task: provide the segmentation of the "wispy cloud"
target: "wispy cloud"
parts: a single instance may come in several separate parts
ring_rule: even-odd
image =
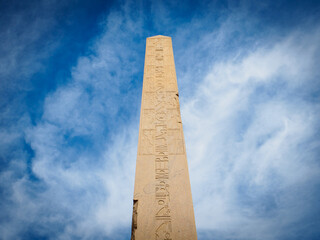
[[[312,96],[313,90],[319,88],[318,78],[320,72],[314,64],[319,58],[319,28],[311,32],[295,32],[279,41],[270,42],[266,45],[251,49],[247,55],[214,63],[192,98],[186,99],[181,103],[186,135],[187,149],[191,171],[191,177],[198,231],[213,230],[207,237],[223,239],[235,238],[240,239],[299,239],[301,229],[317,232],[308,228],[305,219],[311,216],[314,209],[310,206],[316,203],[317,195],[314,191],[319,183],[318,179],[320,171],[317,155],[319,148],[318,130],[319,132],[318,117],[319,105]],[[297,222],[302,227],[298,230],[292,229]],[[313,219],[314,224],[320,219]]]
[[[6,189],[10,190],[6,207],[5,214],[12,217],[1,226],[1,237],[5,239],[13,239],[23,235],[31,238],[37,236],[48,237],[52,239],[69,239],[73,237],[80,237],[84,239],[101,238],[119,239],[130,236],[130,228],[122,229],[131,219],[131,201],[133,190],[133,179],[136,150],[137,130],[132,130],[132,124],[122,125],[133,114],[137,114],[139,106],[130,109],[130,100],[139,101],[139,90],[134,90],[128,93],[128,89],[135,87],[135,78],[138,72],[135,63],[131,59],[140,59],[143,67],[143,56],[138,56],[135,47],[143,47],[143,43],[127,45],[123,43],[133,35],[139,35],[139,19],[139,15],[132,17],[128,11],[129,6],[126,2],[119,10],[113,11],[101,24],[105,25],[105,30],[92,46],[90,50],[92,54],[80,57],[77,64],[72,70],[71,78],[45,98],[42,118],[33,126],[28,122],[22,126],[24,130],[18,129],[32,149],[34,156],[29,164],[26,162],[27,156],[21,156],[15,161],[11,159],[10,167],[1,173],[1,181],[7,183]],[[28,167],[35,179],[31,180],[24,173]],[[121,233],[115,233],[115,229],[121,229]],[[136,116],[133,123],[138,124]],[[129,116],[121,116],[124,112]]]
[[[28,109],[24,109],[27,104],[13,103],[4,98],[3,119],[10,120],[10,127],[1,129],[1,168],[0,179],[1,185],[0,238],[9,239],[25,238],[32,239],[41,237],[51,239],[129,239],[130,233],[134,172],[138,134],[138,124],[141,92],[145,37],[154,32],[172,35],[181,100],[182,119],[184,126],[197,226],[200,239],[311,239],[320,234],[315,228],[320,219],[314,214],[320,212],[317,206],[319,178],[319,126],[318,121],[319,101],[319,27],[306,20],[305,27],[288,28],[284,32],[266,27],[260,30],[261,22],[257,13],[249,16],[251,4],[221,6],[217,3],[204,2],[196,7],[190,4],[180,8],[181,3],[152,2],[136,4],[125,0],[109,10],[101,22],[102,33],[92,38],[90,45],[69,71],[70,75],[49,91],[44,91],[38,117],[34,119]],[[27,55],[23,58],[16,57],[15,51],[8,51],[9,57],[0,58],[0,62],[10,59],[19,64],[2,67],[0,73],[7,72],[11,77],[21,67],[22,71],[16,74],[17,79],[23,75],[27,85],[36,88],[29,76],[40,71],[44,58],[49,56],[51,52]],[[35,44],[57,20],[49,13],[47,21],[32,24],[34,31],[23,30],[20,55],[31,44]],[[11,27],[6,42],[8,50],[12,48],[10,40],[16,36]],[[269,8],[267,3],[255,7],[261,12]],[[33,37],[28,42],[28,34],[34,33]],[[13,88],[2,84],[4,90]]]

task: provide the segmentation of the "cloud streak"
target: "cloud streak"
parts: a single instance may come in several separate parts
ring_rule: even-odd
[[[318,118],[319,105],[310,99],[313,89],[319,88],[319,82],[314,79],[319,73],[314,63],[319,57],[319,46],[317,42],[320,30],[316,29],[313,33],[296,32],[277,42],[251,50],[247,55],[221,62],[216,62],[199,86],[191,100],[185,100],[181,103],[183,119],[185,126],[188,156],[190,160],[191,175],[197,222],[199,230],[212,230],[211,234],[207,235],[208,239],[227,239],[231,238],[244,239],[299,239],[302,235],[297,231],[292,235],[293,226],[297,223],[307,230],[307,224],[303,221],[311,215],[314,210],[311,205],[316,203],[317,196],[314,192],[318,183],[319,169],[317,156],[319,141],[317,136],[319,131]],[[313,230],[307,234],[319,234]],[[314,224],[320,219],[314,219]]]
[[[145,2],[136,5],[129,1],[124,1],[110,9],[100,23],[102,33],[93,37],[85,52],[69,70],[69,76],[49,91],[44,90],[37,118],[32,117],[32,112],[22,104],[4,101],[7,110],[2,112],[3,119],[14,117],[19,120],[10,122],[10,128],[1,128],[1,162],[0,183],[1,188],[0,239],[16,239],[22,236],[26,239],[46,238],[51,239],[129,239],[130,234],[135,158],[136,158],[145,38],[154,33],[172,35],[180,94],[182,117],[185,133],[192,189],[199,239],[262,239],[314,239],[320,235],[316,227],[319,222],[317,200],[319,196],[319,126],[318,122],[319,100],[319,26],[307,22],[304,26],[286,30],[281,35],[278,29],[259,29],[262,20],[257,16],[248,16],[250,6],[221,6],[217,3],[204,3],[195,8],[190,5],[174,10],[181,3]],[[25,80],[33,88],[31,75],[40,72],[38,63],[29,68],[31,76],[24,74]],[[37,55],[20,60],[19,66],[29,66],[28,60],[43,59]],[[183,10],[191,15],[187,18],[181,17]],[[269,6],[259,5],[258,10],[262,11]],[[11,76],[18,66],[9,69]],[[3,89],[12,88],[3,84]],[[41,27],[37,34],[42,36]]]
[[[48,237],[52,239],[67,239],[78,237],[85,239],[122,239],[130,236],[130,228],[122,229],[131,219],[131,201],[126,200],[132,198],[133,188],[134,158],[136,151],[137,130],[133,131],[131,126],[124,126],[122,122],[127,120],[131,113],[127,111],[128,116],[121,117],[121,109],[130,108],[127,101],[138,99],[131,93],[124,96],[135,83],[133,79],[137,73],[136,68],[130,59],[138,59],[137,53],[128,46],[122,44],[133,32],[138,30],[138,18],[133,19],[125,10],[130,7],[125,3],[121,10],[112,12],[103,22],[105,30],[92,46],[91,55],[80,57],[77,64],[72,70],[71,77],[66,83],[47,95],[44,102],[43,115],[34,127],[28,122],[23,125],[25,141],[29,144],[34,154],[29,166],[25,160],[28,156],[21,156],[17,159],[10,162],[10,167],[1,173],[1,177],[4,188],[10,190],[5,212],[10,218],[1,227],[1,239],[13,239],[23,235],[31,239],[37,237]],[[31,173],[33,180],[23,173],[28,168]],[[130,111],[136,115],[138,105]],[[121,232],[115,231],[121,228]],[[138,124],[137,119],[134,123]]]

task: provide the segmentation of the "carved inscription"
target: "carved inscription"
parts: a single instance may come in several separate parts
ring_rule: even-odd
[[[171,224],[171,221],[163,221],[160,226],[156,229],[156,238],[157,240],[159,239],[168,240],[172,240],[171,235],[170,237],[170,233],[172,232]]]
[[[170,38],[161,38],[148,39],[143,88],[142,111],[139,154],[146,155],[153,155],[154,167],[154,188],[156,208],[154,214],[156,225],[154,236],[154,240],[172,240],[172,220],[170,204],[170,172],[169,155],[184,154],[184,145],[179,105],[179,98],[176,80],[171,42]]]
[[[154,43],[156,52],[155,57],[155,108],[155,174],[155,191],[156,209],[155,216],[157,227],[155,233],[155,240],[171,240],[172,229],[171,228],[170,194],[169,173],[169,157],[167,135],[168,131],[167,120],[167,98],[164,61],[164,48],[166,48],[163,39],[157,39]]]
[[[155,161],[155,178],[158,179],[169,179],[169,169],[168,162],[169,164],[168,157],[169,156],[164,155],[157,155]],[[165,193],[164,192],[160,192],[165,189],[167,190],[165,192],[167,197],[169,198],[169,189],[168,191],[169,185],[164,181],[160,181],[156,187],[156,197],[161,195]]]

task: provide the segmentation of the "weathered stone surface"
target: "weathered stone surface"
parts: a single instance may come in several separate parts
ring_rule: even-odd
[[[146,48],[142,98],[138,150],[136,169],[132,226],[132,239],[139,240],[193,240],[197,239],[192,199],[186,155],[184,138],[180,114],[179,97],[174,62],[171,37],[163,36],[154,36],[147,39]]]

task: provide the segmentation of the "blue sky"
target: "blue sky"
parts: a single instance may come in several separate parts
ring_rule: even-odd
[[[181,107],[198,235],[198,240],[315,240],[320,239],[320,130],[319,126],[320,98],[320,1],[147,1],[55,1],[14,1],[0,1],[0,239],[130,239],[132,203],[142,85],[145,44],[146,37],[160,34],[172,37],[180,97]]]

